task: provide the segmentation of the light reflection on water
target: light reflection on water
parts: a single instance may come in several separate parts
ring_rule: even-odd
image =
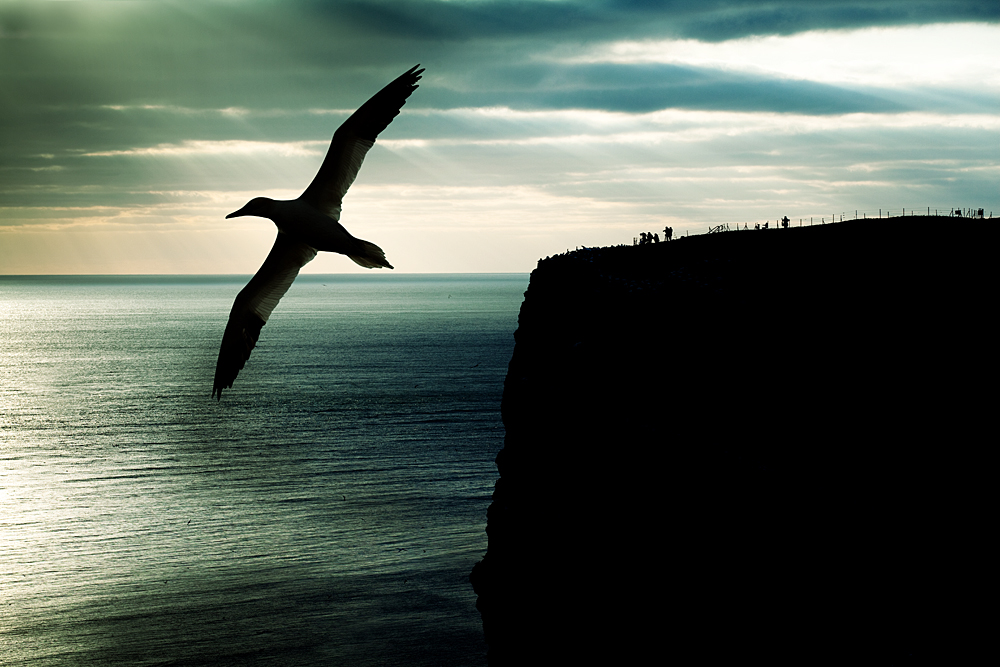
[[[5,665],[115,664],[453,664],[485,664],[485,645],[467,574],[486,549],[485,515],[496,474],[492,460],[502,444],[499,401],[526,276],[399,276],[301,276],[275,311],[246,367],[220,403],[209,398],[217,348],[240,279],[0,279],[0,640]]]

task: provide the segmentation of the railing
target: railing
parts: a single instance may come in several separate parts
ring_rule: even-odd
[[[993,211],[974,207],[936,208],[928,206],[922,207],[902,207],[898,209],[855,210],[854,219],[874,219],[909,216],[944,216],[983,219],[990,219],[994,218]],[[788,226],[800,226],[838,222],[851,219],[849,211],[845,211],[828,216],[811,216],[807,218],[799,218],[797,225],[793,219]],[[764,228],[764,224],[771,228],[779,228],[783,225],[781,219],[762,223],[744,223],[745,226],[735,225],[736,230]],[[730,231],[729,225],[722,224],[709,229],[709,233],[721,231]]]
[[[975,218],[993,218],[993,212],[982,208],[970,207],[959,207],[951,208],[923,206],[903,207],[899,209],[855,210],[855,219],[910,216],[945,216]],[[845,216],[849,215],[849,211],[831,216],[835,222],[838,217],[842,220]]]

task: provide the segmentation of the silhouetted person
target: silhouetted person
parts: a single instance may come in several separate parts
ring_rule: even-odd
[[[660,240],[657,233],[654,233],[653,236],[653,242],[655,243],[659,243]]]
[[[789,225],[790,219],[786,216],[784,216],[781,221],[782,225],[782,227],[787,229]]]
[[[769,222],[765,222],[763,226],[763,229],[768,229]]]

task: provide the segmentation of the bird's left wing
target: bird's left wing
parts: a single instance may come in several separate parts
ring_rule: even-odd
[[[333,218],[339,220],[343,197],[355,179],[368,151],[373,145],[379,133],[384,130],[395,117],[415,89],[423,71],[418,64],[387,85],[364,104],[341,125],[335,133],[321,168],[312,182],[300,197],[309,204]]]
[[[217,364],[212,395],[221,399],[223,388],[230,388],[254,348],[261,329],[280,299],[287,291],[302,267],[316,256],[317,250],[304,243],[293,240],[280,231],[272,248],[260,269],[238,295],[232,308],[222,341]]]

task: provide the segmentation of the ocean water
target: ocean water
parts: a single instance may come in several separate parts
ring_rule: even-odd
[[[493,460],[504,438],[499,403],[527,275],[381,275],[300,276],[274,312],[244,370],[219,402],[210,398],[215,363],[229,308],[247,277],[0,277],[0,665],[485,665],[485,644],[468,573],[486,551],[485,514],[497,475]]]

